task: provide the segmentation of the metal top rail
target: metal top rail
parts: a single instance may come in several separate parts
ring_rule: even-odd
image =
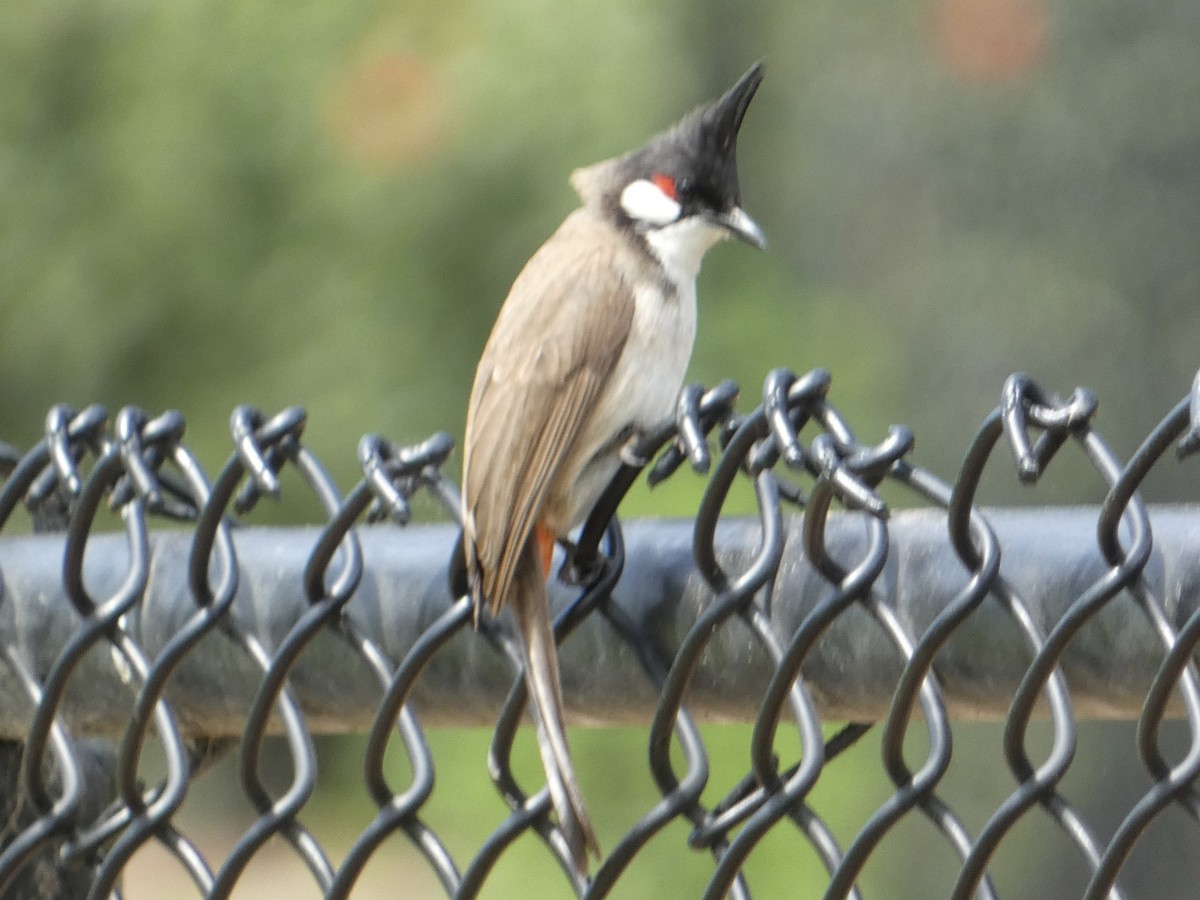
[[[398,660],[453,603],[446,569],[458,530],[451,525],[413,526],[401,538],[388,526],[360,530],[365,571],[362,582],[343,612],[355,629]],[[1004,575],[1037,622],[1047,631],[1106,569],[1095,539],[1098,508],[986,509],[1004,551]],[[1132,596],[1124,591],[1098,613],[1060,659],[1077,716],[1136,719],[1162,656],[1162,645]],[[691,521],[640,521],[625,524],[626,568],[609,601],[625,618],[657,637],[671,656],[712,594],[693,566]],[[825,721],[874,721],[886,715],[904,659],[864,611],[853,608],[833,622],[802,668],[820,716]],[[983,604],[946,642],[935,665],[951,718],[1000,720],[1029,662],[1020,634],[995,600]],[[590,616],[560,650],[571,720],[596,726],[647,724],[659,698],[633,651],[607,620]],[[241,576],[229,618],[269,647],[276,646],[309,607],[300,576],[321,532],[313,528],[250,528],[233,533]],[[7,603],[0,610],[0,628],[42,670],[48,670],[80,622],[61,581],[62,539],[52,534],[0,540]],[[907,510],[890,517],[891,556],[873,588],[913,634],[922,634],[969,579],[948,541],[945,515],[935,510]],[[232,737],[241,733],[246,709],[261,681],[262,671],[219,634],[210,634],[181,663],[165,694],[187,734]],[[413,688],[412,706],[426,724],[490,727],[510,685],[511,667],[497,649],[468,633],[449,643]],[[312,733],[366,731],[374,716],[380,694],[359,660],[330,635],[317,635],[291,671],[292,687]],[[688,709],[700,721],[752,721],[772,668],[771,656],[741,628],[729,628],[715,636],[689,684]],[[1151,507],[1154,548],[1143,578],[1177,627],[1200,608],[1200,506]],[[124,628],[152,659],[196,610],[186,579],[191,533],[162,530],[150,540],[150,580]],[[58,713],[74,734],[117,736],[125,729],[136,684],[120,657],[101,647],[84,658]],[[793,633],[819,602],[828,585],[802,554],[800,516],[789,516],[768,618],[777,634]],[[83,577],[100,597],[112,594],[128,570],[128,547],[119,533],[91,537]],[[33,709],[10,670],[0,667],[0,738],[21,739]],[[722,561],[736,571],[751,557],[761,536],[757,521],[743,518],[723,522],[718,539]],[[862,513],[831,515],[827,539],[836,558],[860,558],[868,537]],[[557,583],[554,600],[561,610],[575,598],[570,587]],[[1182,715],[1178,697],[1169,711]]]

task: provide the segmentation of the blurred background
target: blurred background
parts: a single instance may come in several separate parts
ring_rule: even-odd
[[[289,4],[124,0],[7,0],[0,32],[0,438],[29,447],[52,402],[181,409],[192,446],[211,473],[229,453],[228,416],[235,404],[308,409],[308,443],[348,488],[358,436],[373,430],[405,443],[442,429],[459,437],[474,364],[510,280],[575,202],[566,180],[571,169],[636,147],[765,57],[769,74],[745,121],[739,152],[745,205],[772,241],[765,255],[737,245],[711,252],[702,271],[700,328],[691,376],[706,383],[735,378],[750,408],[770,367],[830,369],[833,401],[868,441],[899,421],[917,432],[916,461],[949,480],[1009,372],[1023,370],[1064,392],[1084,384],[1101,398],[1098,427],[1124,457],[1188,388],[1200,361],[1200,8],[1194,0],[931,0],[911,2],[609,0],[603,4],[297,0]],[[641,730],[581,731],[574,741],[607,847],[654,802]],[[505,814],[483,772],[487,732],[431,732],[447,780],[436,794],[430,822],[463,854]],[[943,895],[955,871],[949,850],[916,818],[889,837],[863,883],[868,896],[912,898]],[[1141,789],[1129,726],[1093,725],[1094,753],[1071,769],[1083,807],[1105,836]],[[358,782],[355,739],[322,739],[323,787],[304,817],[336,856],[372,816]],[[1055,897],[1082,872],[1080,860],[1032,815],[997,858],[997,876],[1013,897]],[[814,801],[846,842],[887,793],[870,739],[823,778]],[[216,861],[251,819],[224,766],[195,789],[182,822]],[[710,864],[684,851],[678,823],[634,869],[621,896],[695,896]],[[764,897],[812,896],[820,889],[817,858],[783,828],[751,858],[751,883]],[[980,809],[963,813],[974,830],[1008,791],[995,727],[964,725],[957,750],[987,758],[992,776],[951,769]],[[437,886],[399,837],[368,871],[360,896],[435,896]],[[1042,487],[1017,491],[1007,471],[985,487],[991,503],[1096,502],[1104,488],[1077,463]],[[523,842],[499,870],[490,896],[565,896],[565,886],[533,842]],[[1197,857],[1167,813],[1130,864],[1130,886],[1156,884],[1152,897],[1180,896],[1161,879],[1164,855]],[[654,494],[638,486],[625,515],[690,515],[702,482],[683,474]],[[745,771],[746,729],[712,727],[714,798]],[[128,897],[191,896],[154,848],[139,853]],[[281,850],[250,867],[273,891],[318,896],[301,865]],[[1194,471],[1166,466],[1150,485],[1150,500],[1195,499]],[[1134,782],[1097,793],[1086,780],[1129,770]],[[283,507],[276,518],[296,522],[312,512]]]

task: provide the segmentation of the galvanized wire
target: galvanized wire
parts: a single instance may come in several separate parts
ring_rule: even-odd
[[[1119,879],[1141,835],[1169,807],[1200,820],[1200,682],[1193,658],[1200,636],[1200,577],[1185,561],[1200,557],[1200,514],[1186,507],[1148,511],[1137,490],[1174,447],[1181,462],[1200,446],[1200,377],[1124,463],[1095,428],[1096,399],[1082,388],[1063,398],[1023,375],[1011,376],[950,482],[914,464],[912,432],[897,425],[877,444],[862,443],[829,398],[829,374],[770,373],[757,406],[741,414],[735,384],[684,390],[675,419],[644,437],[562,560],[555,631],[560,643],[580,632],[614,663],[591,687],[565,659],[569,705],[595,721],[647,720],[648,769],[662,797],[615,843],[591,878],[574,869],[544,785],[519,779],[513,744],[526,715],[520,654],[506,619],[477,618],[465,595],[460,556],[447,529],[414,527],[412,496],[425,492],[449,519],[458,516],[458,490],[443,470],[454,445],[446,434],[407,448],[373,435],[359,442],[360,481],[344,496],[303,440],[306,414],[294,407],[271,417],[240,407],[231,420],[233,451],[212,482],[185,444],[182,415],[54,407],[41,442],[25,453],[0,444],[0,643],[1,731],[20,742],[0,745],[6,827],[0,836],[0,896],[118,898],[128,860],[152,840],[170,854],[204,897],[228,898],[270,838],[286,840],[325,898],[347,898],[386,838],[403,833],[450,897],[476,897],[516,839],[535,832],[577,896],[607,897],[670,822],[689,823],[688,846],[713,860],[705,898],[755,896],[746,863],[765,836],[783,827],[826,866],[825,898],[862,897],[863,870],[902,820],[921,815],[959,861],[953,899],[1006,896],[989,868],[1018,823],[1039,814],[1070,842],[1088,874],[1081,897],[1130,898]],[[436,763],[421,724],[493,718],[488,773],[511,812],[471,856],[457,859],[426,819]],[[1078,715],[1137,716],[1136,746],[1149,786],[1114,830],[1096,827],[1061,788],[1079,742]],[[1022,562],[1020,529],[1035,527],[1034,514],[988,511],[977,500],[983,472],[1011,454],[1018,481],[1035,482],[1072,445],[1105,485],[1098,508],[1055,513],[1070,526],[1039,542],[1032,570]],[[315,732],[365,729],[364,787],[379,811],[341,859],[333,859],[302,818],[319,779]],[[1002,750],[1014,787],[974,832],[941,787],[952,760],[955,714],[1004,708]],[[626,533],[613,513],[643,469],[656,484],[686,465],[708,479],[682,563],[645,527],[628,530],[650,551],[628,585]],[[882,767],[893,789],[844,847],[812,798],[823,773],[878,717]],[[256,817],[224,859],[208,859],[174,821],[189,789],[212,761],[236,749],[239,785]],[[711,770],[699,722],[714,711],[752,723],[747,769],[716,804],[702,801]],[[280,494],[283,468],[295,469],[326,515],[319,529],[269,533],[250,524],[259,499]],[[380,546],[421,547],[429,567],[408,567],[410,605],[383,602]],[[1006,646],[972,668],[958,648],[986,616],[1018,633],[1025,649]],[[766,687],[705,666],[735,635],[745,659],[759,660]],[[1133,605],[1119,615],[1142,668],[1126,666],[1094,635],[1114,621],[1114,599]],[[826,650],[851,619],[874,635],[872,653],[837,657]],[[264,777],[264,741],[281,732],[292,764],[283,789]],[[1167,718],[1183,717],[1189,746],[1175,762],[1160,747]],[[750,521],[726,512],[734,484],[749,479],[758,511]],[[141,771],[150,739],[163,751],[165,775],[147,786]],[[80,701],[80,693],[107,682],[126,686],[134,699]],[[1049,751],[1029,737],[1036,714],[1049,717]],[[116,513],[124,533],[106,533],[97,523],[104,503]],[[795,730],[800,754],[781,759],[780,729]],[[870,712],[826,737],[834,712]],[[457,677],[421,685],[453,653]],[[921,511],[893,516],[883,486]],[[914,527],[941,549],[911,550]],[[397,772],[387,752],[398,741],[408,765]],[[923,732],[923,758],[910,758],[914,728]],[[900,583],[920,582],[923,601],[912,601]],[[16,534],[23,504],[33,536]],[[860,667],[837,676],[828,659]],[[989,664],[1019,673],[1010,685]]]

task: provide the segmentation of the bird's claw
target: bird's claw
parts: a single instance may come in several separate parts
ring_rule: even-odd
[[[620,447],[619,456],[622,463],[632,468],[640,469],[649,464],[650,458],[638,452],[638,447],[643,437],[639,434],[634,434]]]
[[[561,538],[559,542],[563,547],[565,551],[565,558],[558,572],[557,576],[560,581],[574,587],[586,587],[595,583],[605,573],[607,566],[607,560],[601,555],[593,555],[589,558],[581,558],[578,553],[578,547],[574,542]]]

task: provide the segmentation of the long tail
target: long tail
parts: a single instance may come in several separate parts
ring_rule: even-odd
[[[545,584],[532,540],[519,565],[510,602],[525,650],[527,687],[531,702],[530,709],[537,733],[538,744],[555,810],[576,867],[586,873],[588,869],[588,851],[600,858],[601,852],[572,763],[563,719],[561,687]]]

